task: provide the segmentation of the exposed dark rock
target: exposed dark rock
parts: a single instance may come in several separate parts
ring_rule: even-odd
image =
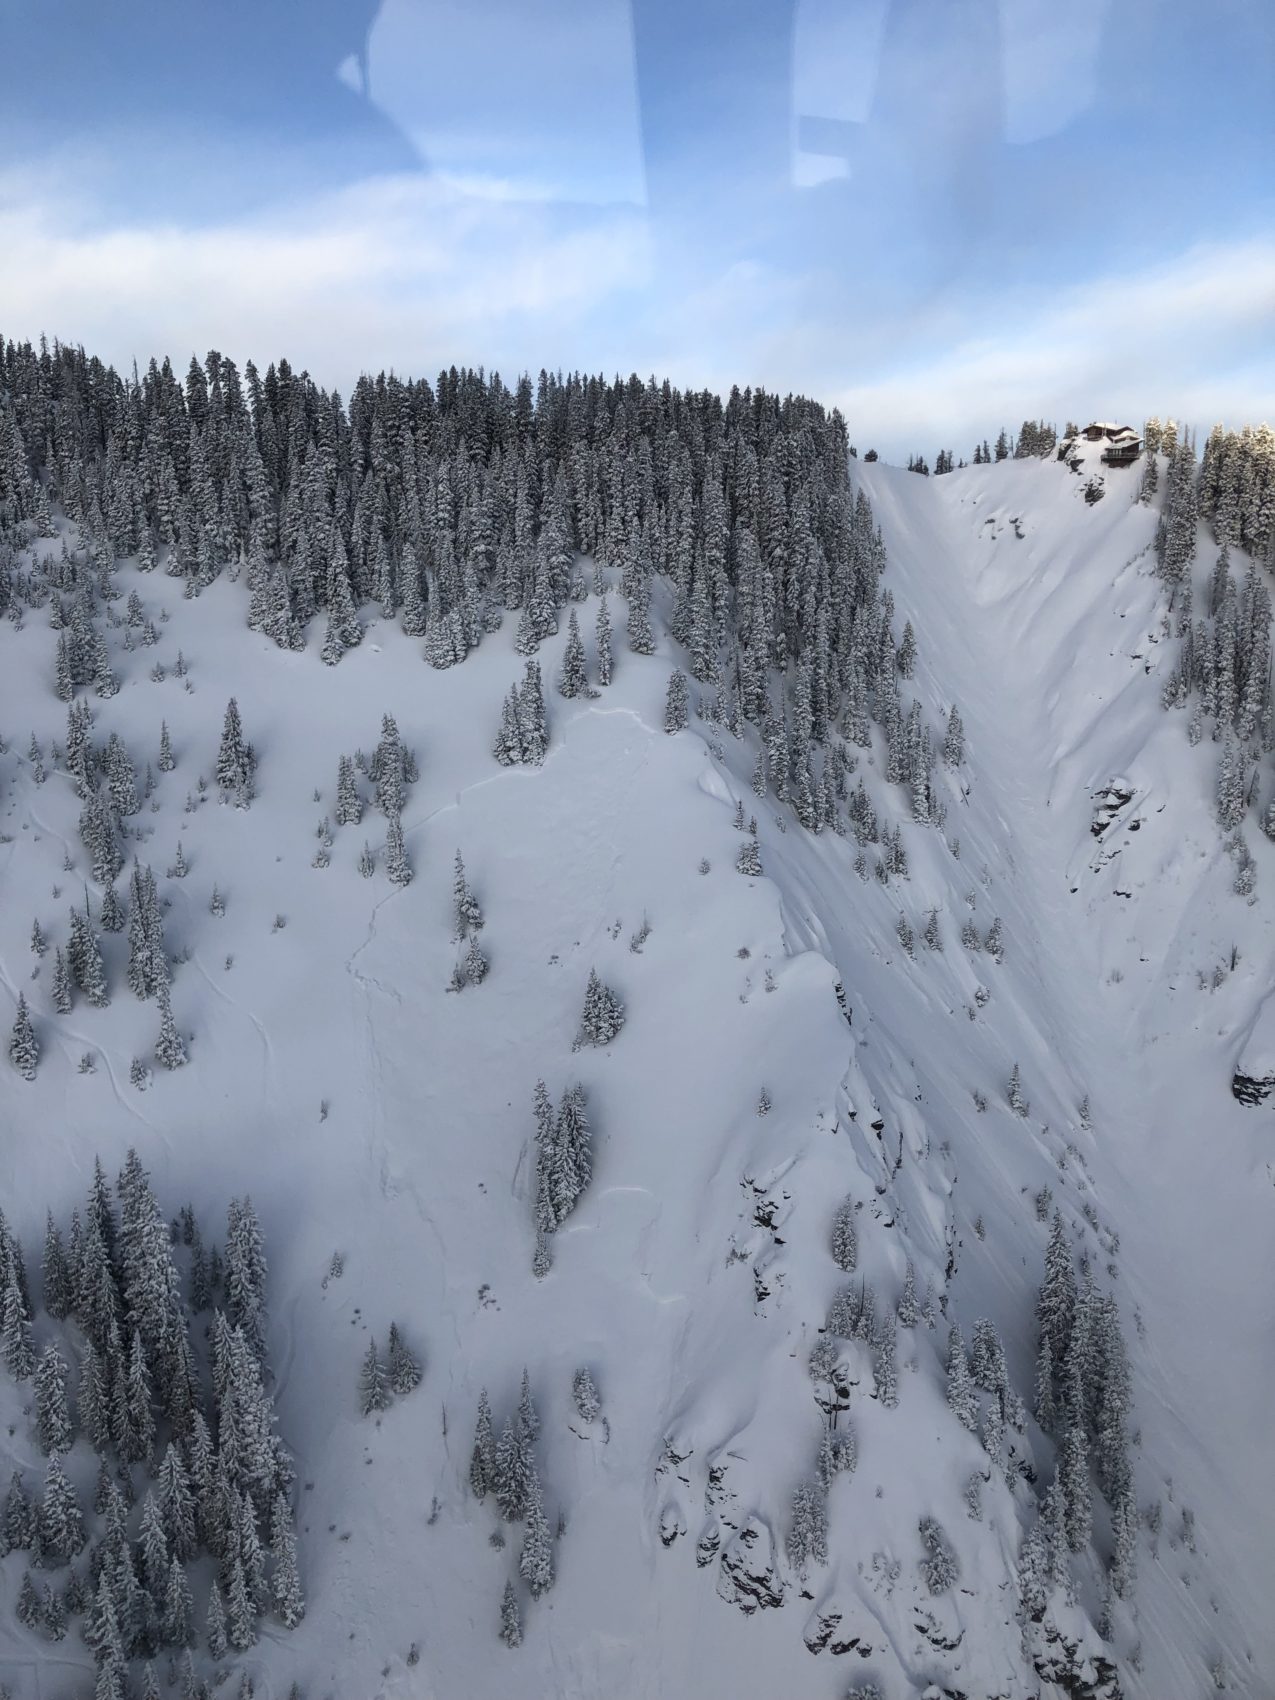
[[[812,1613],[803,1633],[803,1639],[809,1651],[814,1655],[818,1655],[828,1646],[833,1634],[841,1622],[841,1613],[835,1610]]]
[[[1238,1071],[1233,1076],[1231,1087],[1234,1097],[1244,1105],[1254,1107],[1263,1104],[1275,1088],[1275,1076],[1255,1078]]]
[[[721,1555],[717,1588],[720,1597],[737,1606],[748,1616],[759,1608],[778,1607],[783,1604],[784,1592],[778,1573],[773,1538],[765,1524],[755,1515],[750,1517],[733,1537]]]
[[[1047,1622],[1033,1628],[1031,1656],[1036,1675],[1044,1682],[1053,1684],[1072,1700],[1124,1700],[1115,1664],[1102,1654],[1083,1647],[1078,1639],[1068,1637],[1054,1624]]]

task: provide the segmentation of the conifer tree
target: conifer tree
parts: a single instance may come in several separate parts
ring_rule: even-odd
[[[287,1500],[282,1492],[275,1496],[272,1510],[271,1545],[274,1558],[274,1569],[271,1586],[275,1610],[285,1628],[293,1629],[301,1622],[306,1612],[297,1564],[296,1539]]]
[[[578,1413],[583,1421],[590,1422],[596,1421],[601,1413],[601,1403],[590,1371],[587,1366],[583,1366],[574,1373],[572,1384],[572,1396]]]
[[[759,846],[755,836],[749,836],[741,845],[735,859],[736,870],[748,877],[760,877],[764,871]]]
[[[29,1311],[15,1270],[11,1264],[2,1297],[2,1313],[0,1317],[0,1342],[6,1367],[15,1380],[25,1380],[33,1374],[35,1366]]]
[[[529,1447],[538,1437],[540,1430],[540,1422],[532,1397],[528,1370],[524,1366],[520,1386],[520,1395],[518,1411],[518,1423],[520,1435],[524,1437]]]
[[[422,1378],[421,1367],[403,1341],[397,1323],[391,1322],[388,1343],[388,1374],[390,1387],[393,1393],[400,1396],[408,1393],[418,1386]]]
[[[613,667],[611,626],[606,596],[604,592],[600,597],[595,629],[595,644],[598,679],[599,685],[604,688],[610,685]]]
[[[1007,1099],[1010,1107],[1018,1116],[1025,1117],[1029,1111],[1029,1105],[1023,1094],[1022,1089],[1019,1064],[1015,1061],[1007,1088]]]
[[[524,680],[517,697],[517,720],[520,734],[521,762],[536,766],[543,762],[548,746],[548,729],[539,664],[533,659],[527,661]]]
[[[46,1232],[42,1257],[42,1279],[45,1309],[55,1320],[64,1321],[74,1306],[73,1274],[68,1264],[60,1236],[51,1211],[46,1211]]]
[[[970,1375],[968,1360],[962,1334],[958,1325],[953,1324],[949,1331],[947,1369],[947,1399],[949,1406],[962,1424],[972,1433],[976,1431],[978,1418],[978,1400]]]
[[[247,1651],[257,1640],[256,1618],[241,1559],[236,1555],[232,1561],[227,1599],[227,1637],[232,1648],[239,1652]]]
[[[377,1350],[374,1338],[369,1344],[362,1366],[359,1385],[361,1415],[365,1416],[388,1409],[391,1402],[391,1394],[384,1367]]]
[[[49,1461],[40,1520],[44,1542],[49,1553],[59,1560],[69,1561],[83,1549],[85,1539],[83,1518],[75,1490],[65,1475],[59,1457],[55,1454]]]
[[[477,985],[485,979],[489,965],[488,959],[479,946],[477,935],[473,934],[470,939],[464,962],[464,974],[469,983]]]
[[[496,1450],[493,1436],[491,1412],[486,1388],[480,1389],[474,1441],[471,1457],[469,1477],[471,1488],[477,1498],[482,1499],[494,1487],[496,1471]]]
[[[224,1275],[227,1317],[232,1327],[241,1331],[246,1343],[259,1361],[265,1357],[265,1284],[267,1269],[263,1236],[251,1197],[246,1196],[241,1200],[233,1200],[228,1208],[224,1261]]]
[[[337,793],[335,808],[335,818],[338,825],[360,824],[363,805],[356,783],[353,761],[347,754],[339,757]]]
[[[926,1555],[921,1564],[922,1578],[929,1592],[935,1595],[950,1591],[959,1577],[959,1566],[956,1555],[940,1525],[934,1519],[926,1517],[920,1520],[919,1531]]]
[[[873,1344],[873,1367],[874,1389],[877,1397],[885,1408],[894,1408],[898,1402],[896,1317],[894,1311],[887,1311],[878,1326]]]
[[[921,1321],[921,1315],[917,1299],[914,1266],[909,1258],[906,1268],[903,1290],[897,1306],[897,1320],[903,1327],[914,1328]]]
[[[35,1532],[36,1514],[29,1500],[20,1472],[16,1470],[12,1474],[5,1504],[3,1522],[0,1532],[0,1545],[7,1551],[22,1551],[29,1547]]]
[[[133,1329],[124,1386],[116,1391],[114,1403],[115,1440],[122,1459],[127,1463],[138,1462],[149,1459],[153,1450],[155,1431],[151,1402],[151,1381],[140,1331]]]
[[[789,1559],[800,1576],[804,1579],[810,1560],[824,1565],[828,1559],[827,1542],[826,1499],[820,1483],[804,1479],[796,1485],[793,1495],[787,1545]]]
[[[169,1562],[163,1595],[160,1622],[160,1640],[169,1647],[189,1647],[193,1639],[193,1602],[187,1574],[175,1553]]]
[[[108,884],[104,892],[99,912],[99,921],[104,931],[114,934],[122,931],[125,923],[124,910],[117,892],[113,884]]]
[[[98,1453],[103,1453],[111,1443],[112,1437],[109,1383],[91,1339],[86,1345],[81,1363],[78,1397],[78,1412],[82,1430]]]
[[[563,664],[558,683],[558,688],[561,695],[567,698],[573,698],[587,692],[588,686],[584,649],[574,608],[569,615],[568,637],[564,652]]]
[[[689,713],[689,700],[687,678],[678,668],[670,675],[667,692],[664,725],[666,733],[675,734],[687,728]]]
[[[552,1587],[554,1580],[552,1541],[543,1505],[542,1491],[537,1473],[533,1466],[529,1471],[526,1501],[524,1540],[519,1561],[519,1571],[533,1598],[537,1599]]]
[[[166,1542],[175,1560],[185,1563],[195,1555],[197,1548],[197,1536],[195,1503],[187,1470],[176,1442],[170,1441],[166,1447],[158,1478],[159,1506]]]
[[[400,887],[410,884],[413,877],[413,870],[408,856],[400,817],[396,814],[390,817],[387,830],[386,853],[386,871],[391,882]]]
[[[247,807],[252,798],[255,757],[251,745],[245,741],[237,701],[232,697],[227,705],[216,767],[217,783],[224,795],[232,797],[238,807]]]
[[[221,1591],[218,1582],[214,1579],[210,1592],[207,1614],[207,1635],[208,1651],[214,1660],[222,1660],[228,1649],[228,1644],[225,1614]]]
[[[73,1432],[69,1412],[67,1389],[67,1367],[56,1345],[50,1342],[41,1355],[34,1374],[33,1388],[36,1408],[36,1429],[38,1445],[46,1455],[60,1454],[69,1451],[73,1440]]]
[[[625,1015],[624,1006],[613,992],[602,983],[595,970],[591,969],[587,986],[579,1031],[573,1048],[577,1049],[586,1044],[599,1046],[611,1043],[623,1026]]]
[[[162,1067],[171,1071],[186,1064],[187,1057],[184,1043],[176,1027],[171,1004],[171,998],[166,980],[160,980],[157,988],[161,1020],[160,1030],[155,1049],[155,1057]]]
[[[522,1638],[521,1616],[517,1596],[512,1581],[506,1581],[501,1605],[499,1637],[508,1648],[516,1648],[521,1644]]]
[[[9,1057],[12,1064],[25,1081],[35,1081],[39,1063],[40,1050],[23,993],[19,992],[16,1013],[9,1048]]]
[[[846,1272],[851,1272],[857,1267],[857,1235],[855,1227],[855,1205],[853,1197],[848,1196],[838,1206],[833,1218],[830,1246],[832,1257],[838,1268]]]
[[[455,855],[453,891],[455,927],[457,939],[467,937],[471,931],[480,931],[484,923],[482,909],[469,886],[461,853],[458,848]]]
[[[1070,1345],[1077,1302],[1076,1282],[1070,1246],[1061,1214],[1055,1210],[1045,1257],[1044,1278],[1037,1305],[1037,1315],[1042,1343],[1048,1340],[1053,1374],[1058,1373],[1066,1359]]]
[[[67,963],[73,980],[92,1008],[103,1008],[109,1004],[103,963],[97,939],[92,931],[87,915],[76,908],[70,912],[71,934],[67,952]]]
[[[159,770],[165,773],[173,771],[176,765],[172,749],[170,735],[166,722],[162,721],[161,726],[160,745],[158,761]]]
[[[143,1500],[142,1515],[138,1535],[141,1552],[143,1580],[152,1598],[157,1604],[162,1603],[167,1587],[169,1563],[169,1552],[158,1504],[153,1491],[148,1489]]]
[[[523,1518],[527,1508],[531,1467],[529,1441],[524,1432],[507,1417],[496,1447],[493,1489],[501,1514],[507,1522]]]
[[[1064,1495],[1067,1544],[1072,1552],[1080,1552],[1088,1545],[1092,1528],[1092,1508],[1087,1447],[1083,1428],[1073,1421],[1067,1432],[1059,1465]]]

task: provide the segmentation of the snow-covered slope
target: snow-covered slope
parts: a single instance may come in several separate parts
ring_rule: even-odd
[[[162,628],[159,647],[116,656],[123,688],[95,716],[154,764],[163,717],[177,758],[141,817],[159,875],[182,843],[190,874],[165,884],[175,1012],[191,1061],[137,1090],[129,1062],[152,1051],[156,1013],[123,989],[123,939],[105,939],[113,1004],[55,1019],[28,943],[33,916],[58,940],[83,880],[77,801],[63,772],[35,785],[24,748],[62,737],[66,711],[49,689],[52,641],[0,625],[1,969],[9,1003],[26,990],[46,1053],[35,1081],[0,1075],[0,1189],[11,1225],[34,1254],[48,1205],[63,1219],[85,1193],[96,1151],[112,1171],[135,1144],[169,1213],[189,1199],[211,1237],[228,1198],[250,1189],[266,1232],[276,1409],[298,1466],[307,1620],[242,1658],[263,1693],[464,1697],[836,1694],[873,1680],[884,1696],[1051,1694],[1019,1632],[1015,1570],[1034,1495],[993,1472],[978,1522],[966,1514],[965,1483],[988,1459],[943,1398],[947,1323],[992,1319],[1029,1405],[1046,1222],[1034,1202],[1044,1187],[1123,1312],[1133,1363],[1138,1504],[1164,1507],[1158,1536],[1141,1536],[1136,1598],[1115,1603],[1110,1647],[1096,1639],[1102,1570],[1079,1559],[1077,1603],[1053,1614],[1062,1637],[1116,1663],[1127,1695],[1198,1696],[1222,1657],[1236,1693],[1267,1693],[1275,1667],[1272,1558],[1270,1116],[1231,1097],[1231,1072],[1275,969],[1267,907],[1238,897],[1213,814],[1210,759],[1159,706],[1159,673],[1173,661],[1150,549],[1156,516],[1134,502],[1135,474],[1112,473],[1096,506],[1063,464],[1028,460],[924,479],[878,465],[856,469],[883,530],[896,609],[926,636],[915,689],[934,720],[959,703],[969,757],[948,775],[945,832],[904,824],[910,876],[887,884],[856,877],[854,839],[811,834],[748,786],[755,745],[700,720],[667,737],[663,694],[678,652],[659,624],[654,658],[618,652],[614,683],[589,701],[550,696],[551,750],[541,769],[499,769],[490,754],[500,699],[521,671],[508,624],[461,666],[439,673],[387,622],[332,671],[244,630],[244,588],[222,580],[186,603],[169,580],[120,569]],[[943,1300],[937,1328],[900,1329],[898,1407],[876,1400],[868,1348],[847,1346],[858,1467],[832,1484],[828,1560],[802,1583],[783,1552],[794,1485],[813,1471],[823,1425],[806,1362],[843,1277],[827,1252],[834,1206],[856,1198],[860,1278],[892,1306],[910,1261]],[[504,1419],[526,1365],[541,1417],[540,1465],[555,1542],[556,1587],[527,1609],[520,1649],[496,1639],[500,1595],[520,1544],[470,1492],[467,1470],[480,1388]],[[338,754],[374,745],[389,711],[420,764],[403,816],[414,882],[390,886],[380,858],[381,818],[337,829],[329,867],[314,867],[317,820],[333,813]],[[532,1276],[533,1086],[542,1077],[553,1096],[581,1081],[595,1138],[594,1180],[556,1240],[552,1273]],[[70,1694],[89,1654],[18,1627],[0,1616],[0,1676],[18,1696]],[[358,1415],[358,1362],[394,1318],[424,1352],[424,1383],[377,1420]],[[244,812],[200,792],[232,694],[258,754],[257,800]],[[452,859],[458,846],[486,914],[487,979],[453,994]],[[610,1047],[571,1049],[591,967],[624,999],[628,1019]],[[931,1597],[919,1579],[921,1518],[940,1522],[961,1566],[957,1589]],[[41,1468],[18,1389],[0,1390],[0,1470]],[[764,876],[737,873],[739,799],[757,817]],[[582,1424],[570,1399],[578,1367],[592,1369],[606,1422]],[[1054,1449],[1031,1424],[1017,1451],[1047,1483]],[[971,916],[983,934],[1001,918],[1004,961],[960,943]],[[1275,887],[1275,848],[1258,843],[1259,894]],[[1091,1659],[1072,1692],[1114,1694]],[[1236,946],[1239,963],[1215,991],[1200,985]],[[1094,836],[1095,805],[1113,786],[1111,823]],[[561,636],[541,648],[546,683],[556,676]],[[371,881],[356,866],[365,837],[379,853]],[[1029,1113],[1005,1102],[1016,1063]],[[93,1464],[85,1448],[69,1469],[88,1490]],[[899,943],[900,910],[918,935],[913,956]],[[943,950],[920,943],[935,909]],[[861,765],[882,799],[879,752]]]

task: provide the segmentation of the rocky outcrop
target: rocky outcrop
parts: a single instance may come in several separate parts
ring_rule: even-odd
[[[1134,796],[1134,790],[1125,779],[1112,779],[1105,789],[1095,795],[1091,832],[1093,836],[1100,838]]]
[[[1072,1700],[1124,1700],[1115,1664],[1102,1654],[1084,1646],[1079,1638],[1069,1637],[1052,1622],[1033,1626],[1031,1656],[1033,1669],[1042,1682],[1051,1683]]]
[[[772,1533],[761,1519],[753,1514],[732,1537],[721,1556],[717,1589],[719,1596],[749,1615],[760,1608],[780,1607],[783,1603],[784,1589],[779,1575]]]
[[[1247,1106],[1258,1106],[1265,1102],[1275,1088],[1275,1075],[1255,1078],[1237,1070],[1232,1079],[1231,1088],[1234,1097],[1241,1103]]]

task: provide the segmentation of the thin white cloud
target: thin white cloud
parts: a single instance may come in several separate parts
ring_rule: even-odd
[[[1218,417],[1235,423],[1275,418],[1275,360],[1270,353],[1275,322],[1275,240],[1261,239],[1197,247],[1174,261],[1129,274],[1108,276],[1027,304],[1010,300],[988,304],[979,321],[942,347],[927,339],[931,353],[899,366],[879,367],[869,379],[839,387],[835,398],[849,419],[886,441],[930,448],[943,443],[967,453],[970,441],[1002,422],[1014,426],[1024,418],[1118,414],[1139,422],[1151,412],[1168,413],[1207,429]]]
[[[363,366],[393,365],[426,373],[440,361],[521,361],[539,330],[547,359],[568,358],[570,333],[603,303],[642,285],[648,268],[645,228],[639,215],[620,211],[574,223],[550,208],[469,195],[442,179],[417,176],[379,180],[254,218],[191,229],[177,223],[96,229],[67,201],[0,192],[0,324],[9,335],[55,334],[124,364],[155,352],[217,346],[288,358],[345,384]]]

